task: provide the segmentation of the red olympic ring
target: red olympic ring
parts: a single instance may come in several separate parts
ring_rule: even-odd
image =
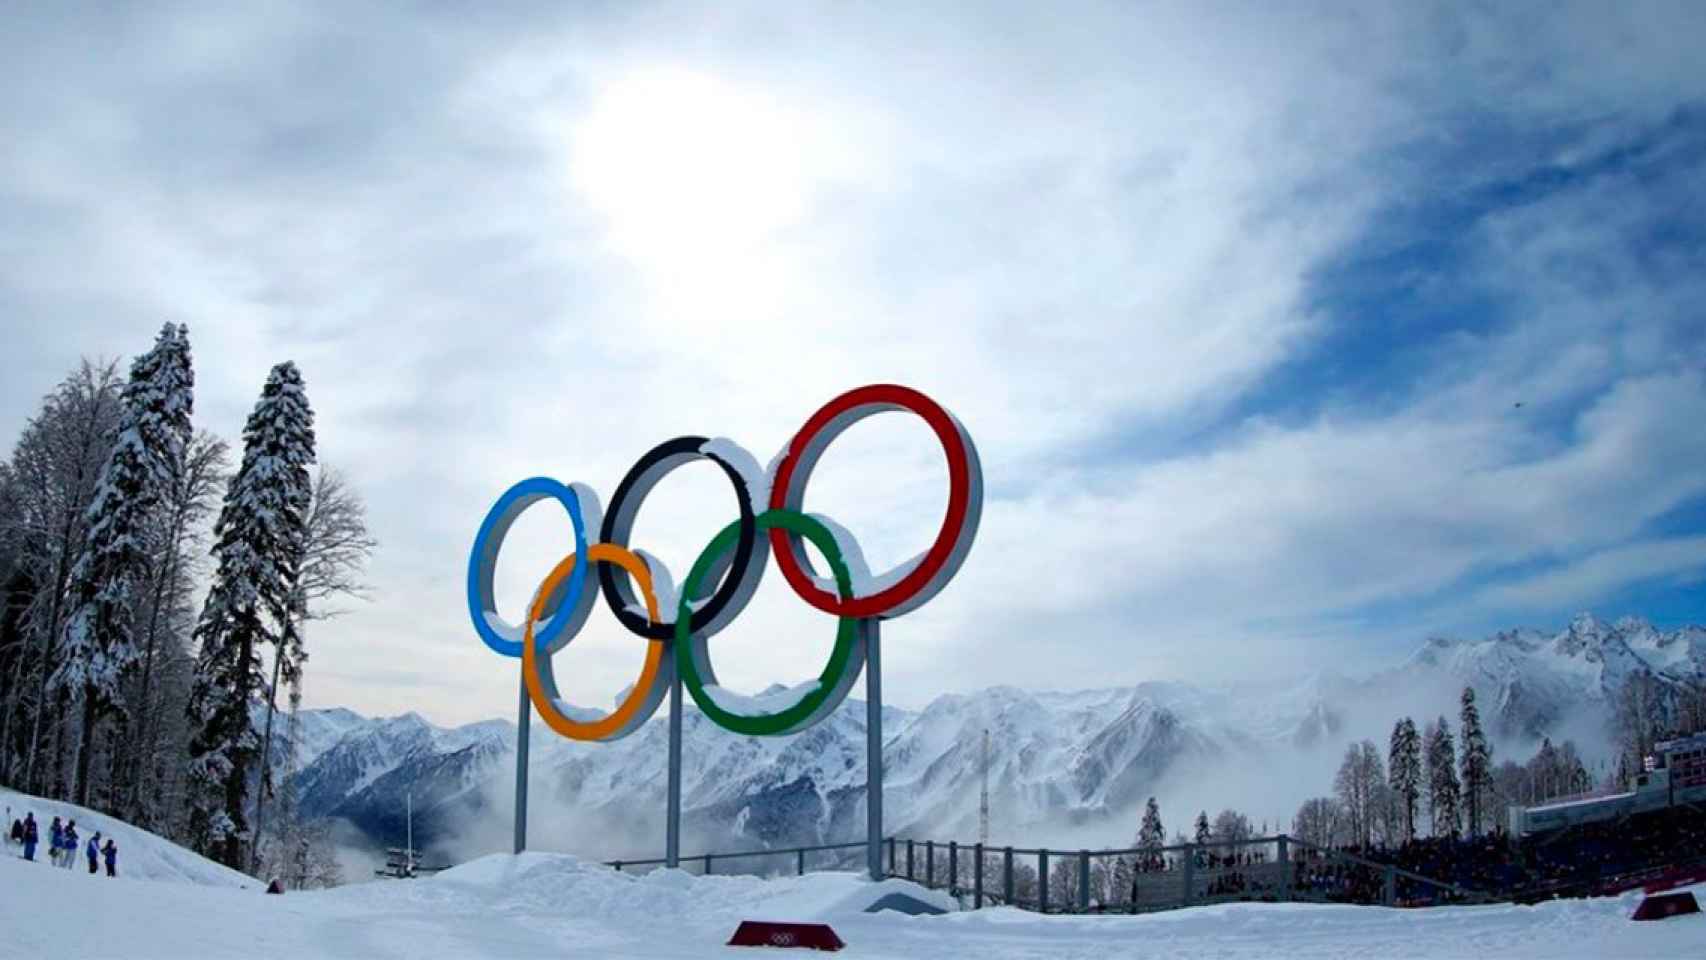
[[[800,597],[815,608],[838,616],[858,618],[899,616],[926,603],[952,578],[974,539],[982,507],[981,465],[969,435],[952,415],[920,391],[894,384],[877,384],[856,388],[832,400],[810,418],[792,440],[772,480],[770,507],[801,511],[805,485],[822,452],[840,434],[855,423],[878,412],[903,409],[925,420],[941,443],[947,460],[950,488],[945,517],[936,538],[919,563],[896,582],[867,596],[855,596],[845,600],[816,584],[800,536],[776,527],[769,532],[774,555],[785,578]]]

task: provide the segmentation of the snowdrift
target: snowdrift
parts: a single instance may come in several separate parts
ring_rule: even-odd
[[[874,885],[846,872],[769,880],[660,871],[638,877],[565,855],[531,853],[516,857],[495,854],[418,881],[375,881],[324,891],[267,896],[257,890],[122,878],[115,881],[0,858],[0,957],[407,957],[484,958],[581,956],[647,958],[758,957],[723,945],[741,919],[829,922],[849,945],[843,956],[875,958],[1166,957],[1465,957],[1533,958],[1670,957],[1696,955],[1706,938],[1706,914],[1648,924],[1628,921],[1641,895],[1525,906],[1458,907],[1421,910],[1294,904],[1233,904],[1135,917],[1039,916],[1005,908],[930,917],[862,911],[883,893],[899,891],[947,905],[945,897],[897,880]]]

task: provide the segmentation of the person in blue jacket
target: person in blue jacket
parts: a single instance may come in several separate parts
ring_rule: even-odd
[[[75,820],[69,820],[65,826],[64,835],[61,866],[70,870],[74,865],[79,844],[79,836],[75,828]]]
[[[102,851],[104,857],[107,877],[116,877],[116,846],[113,840],[109,836]]]
[[[50,863],[55,866],[59,865],[64,846],[64,827],[59,817],[55,816],[50,826]]]
[[[24,858],[28,861],[33,861],[36,848],[39,841],[38,827],[33,817],[33,812],[27,812],[24,824],[23,842],[24,848]]]
[[[98,873],[98,862],[100,847],[101,833],[97,830],[90,839],[86,847],[86,854],[88,865],[88,871],[92,876]]]

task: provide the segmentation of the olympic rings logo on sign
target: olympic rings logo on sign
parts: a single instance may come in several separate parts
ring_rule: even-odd
[[[982,509],[982,471],[973,441],[954,416],[919,391],[896,385],[869,385],[844,393],[813,414],[765,472],[753,456],[728,440],[689,436],[669,440],[646,453],[619,483],[606,513],[590,487],[537,477],[516,483],[496,501],[478,530],[469,561],[466,586],[469,612],[478,635],[495,653],[520,660],[529,699],[550,728],[570,739],[608,741],[631,734],[653,715],[677,677],[703,713],[724,729],[751,736],[796,733],[823,719],[842,702],[865,665],[863,619],[891,619],[922,607],[956,575],[974,540]],[[806,483],[825,449],[846,429],[869,416],[894,409],[922,418],[940,441],[947,460],[950,490],[945,517],[934,541],[922,555],[881,575],[869,575],[852,535],[822,518],[802,513]],[[784,701],[753,708],[721,693],[707,641],[736,618],[757,590],[770,554],[797,595],[810,605],[839,618],[834,648],[820,675]],[[647,494],[669,472],[700,459],[718,465],[736,490],[740,516],[716,534],[691,567],[677,594],[669,571],[656,558],[628,546],[635,519]],[[621,625],[649,644],[639,679],[614,710],[603,716],[569,706],[561,698],[551,659],[581,631],[599,592]],[[563,506],[573,529],[574,550],[548,572],[519,627],[497,614],[492,585],[497,557],[510,526],[528,507],[549,498]],[[830,565],[828,579],[816,572],[804,548],[808,540]]]

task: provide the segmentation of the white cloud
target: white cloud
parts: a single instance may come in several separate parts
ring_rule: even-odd
[[[346,469],[373,502],[376,603],[316,630],[310,700],[459,721],[512,711],[515,676],[473,640],[461,599],[462,564],[474,527],[494,496],[515,479],[544,472],[610,492],[648,447],[678,433],[728,434],[765,461],[820,402],[862,381],[910,382],[943,400],[978,438],[991,494],[982,535],[960,583],[889,631],[890,696],[906,702],[992,681],[1065,686],[1242,670],[1353,646],[1344,618],[1360,604],[1415,602],[1476,573],[1530,561],[1618,555],[1653,517],[1699,493],[1700,345],[1694,288],[1642,261],[1632,239],[1667,203],[1615,179],[1478,223],[1465,279],[1497,291],[1513,320],[1436,345],[1415,379],[1372,406],[1327,402],[1319,416],[1219,422],[1270,375],[1308,355],[1340,324],[1382,321],[1327,315],[1309,297],[1315,274],[1350,251],[1382,210],[1419,192],[1455,193],[1510,172],[1495,160],[1456,183],[1406,162],[1463,133],[1463,119],[1537,129],[1598,118],[1560,161],[1579,166],[1701,91],[1682,33],[1591,6],[1533,19],[1504,11],[1324,10],[1085,7],[1072,17],[1019,5],[973,18],[916,9],[551,11],[528,23],[308,8],[259,21],[186,8],[115,25],[98,57],[76,23],[28,22],[0,79],[9,152],[0,156],[0,213],[22,226],[0,238],[0,323],[20,365],[0,383],[0,429],[15,429],[77,353],[135,349],[163,316],[190,322],[199,367],[199,423],[234,438],[268,365],[290,355],[305,367],[326,460]],[[853,432],[827,459],[811,494],[889,563],[922,548],[942,507],[942,466],[927,432],[893,417]],[[814,673],[833,627],[771,579],[750,613],[717,642],[728,679],[747,686]],[[659,488],[637,531],[678,573],[730,513],[721,479],[696,470]],[[630,681],[638,647],[600,615],[568,656],[569,691],[602,703]],[[504,560],[512,609],[560,550],[543,515]],[[1565,54],[1583,42],[1606,48],[1600,60]]]

